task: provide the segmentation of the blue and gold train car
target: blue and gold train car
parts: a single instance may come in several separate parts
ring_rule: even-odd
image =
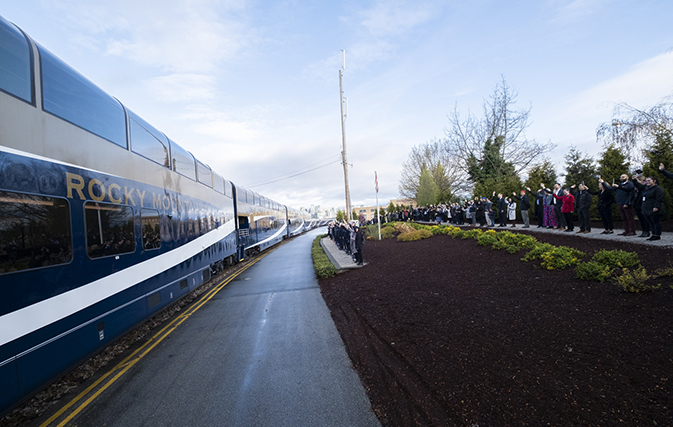
[[[0,294],[0,414],[111,341],[209,279],[214,272],[252,252],[263,250],[289,236],[287,207],[229,182],[208,166],[24,34],[21,30],[0,16]]]

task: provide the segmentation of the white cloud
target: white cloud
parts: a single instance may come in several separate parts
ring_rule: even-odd
[[[542,112],[531,128],[529,135],[542,140],[551,139],[560,146],[551,154],[557,165],[561,165],[568,146],[575,145],[582,151],[594,156],[602,149],[596,141],[596,130],[599,125],[612,119],[613,110],[616,105],[623,102],[640,109],[646,109],[654,105],[673,92],[673,53],[668,52],[638,63],[625,73],[600,83],[568,98]],[[553,136],[546,133],[548,129],[553,129]]]
[[[361,11],[356,14],[360,19],[360,25],[372,36],[376,38],[395,36],[405,33],[426,22],[436,15],[433,12],[434,6],[428,3],[410,1],[377,1],[371,8]]]
[[[610,0],[552,0],[551,2],[552,6],[557,6],[558,8],[554,17],[550,20],[550,24],[561,25],[571,25],[586,19],[593,14]]]
[[[172,74],[152,78],[147,82],[147,86],[150,92],[158,100],[162,102],[172,103],[178,103],[193,102],[197,101],[201,102],[215,98],[215,78],[211,76],[202,74]]]
[[[68,26],[79,44],[89,47],[96,45],[101,52],[130,59],[144,66],[156,67],[176,73],[194,73],[215,72],[220,61],[232,58],[248,45],[254,34],[246,24],[244,1],[181,0],[168,3],[154,0],[120,0],[113,3],[93,3],[76,0],[58,2],[54,7],[67,11]],[[123,15],[120,10],[133,11]]]

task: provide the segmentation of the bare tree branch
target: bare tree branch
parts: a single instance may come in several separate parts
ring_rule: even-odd
[[[673,133],[673,96],[668,95],[659,103],[647,110],[641,110],[624,103],[617,104],[614,109],[612,121],[601,124],[597,129],[597,141],[602,141],[605,147],[613,145],[621,149],[630,163],[635,164],[644,164],[646,160],[644,150],[655,142],[657,135]]]
[[[550,142],[542,143],[526,138],[525,131],[530,125],[530,114],[532,107],[524,108],[515,108],[518,95],[507,83],[504,77],[497,85],[489,99],[484,101],[483,110],[483,118],[479,119],[469,113],[466,119],[462,121],[457,105],[449,116],[449,126],[445,130],[446,137],[444,149],[458,160],[460,167],[467,173],[469,160],[473,158],[482,161],[483,152],[485,142],[489,139],[494,140],[501,136],[504,142],[500,148],[502,158],[506,162],[512,164],[517,175],[527,169],[535,160],[539,160],[544,154],[551,151],[556,145]]]

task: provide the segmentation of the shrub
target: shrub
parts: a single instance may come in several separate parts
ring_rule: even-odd
[[[573,248],[561,246],[560,247],[556,247],[549,252],[544,253],[542,256],[542,260],[541,267],[542,267],[548,270],[554,270],[563,269],[569,266],[577,265],[581,259],[585,254],[582,252]]]
[[[537,260],[542,258],[542,255],[552,250],[554,246],[548,243],[538,243],[521,259],[527,262]]]
[[[312,244],[312,257],[315,271],[318,278],[326,278],[335,276],[337,273],[336,269],[325,253],[320,243],[320,240],[328,235],[324,234],[316,237]]]
[[[452,238],[463,238],[465,231],[458,229],[452,233]]]
[[[615,268],[631,268],[638,267],[640,263],[637,252],[628,252],[621,250],[600,250],[592,256],[592,261],[596,262],[614,269]]]
[[[576,265],[585,254],[582,252],[573,248],[563,246],[557,247],[547,243],[538,243],[521,259],[524,261],[542,260],[541,267],[550,270],[563,269],[569,266]]]
[[[657,278],[662,277],[664,277],[673,276],[673,267],[669,263],[669,267],[664,268],[655,270],[654,274]]]
[[[470,238],[477,239],[482,234],[482,230],[478,229],[471,229],[473,230],[463,231],[462,236],[461,234],[462,239],[466,239]]]
[[[387,225],[381,229],[381,235],[382,239],[385,239],[392,238],[394,235],[395,230],[393,226]]]
[[[423,224],[414,223],[410,223],[411,227],[412,227],[417,230],[426,230],[431,231],[434,227],[435,226],[430,226]]]
[[[509,245],[505,242],[502,240],[496,240],[492,245],[493,249],[505,249],[509,247]]]
[[[394,228],[396,233],[400,234],[413,231],[414,229],[410,224],[414,224],[412,223],[404,223],[399,222],[395,223]]]
[[[608,279],[612,274],[613,268],[607,265],[602,264],[594,261],[588,261],[590,262],[581,263],[577,265],[575,269],[576,273],[576,277],[582,280],[592,280],[602,282]]]
[[[454,226],[449,226],[447,227],[446,228],[446,234],[450,235],[455,238],[455,234],[463,231],[458,227]]]
[[[397,240],[403,242],[416,241],[434,236],[430,230],[419,229],[421,230],[416,230],[404,233],[397,236]]]
[[[511,254],[513,254],[517,252],[521,249],[522,249],[521,247],[514,245],[509,245],[506,247],[506,251]]]
[[[373,224],[365,226],[365,235],[368,240],[378,240],[378,224]],[[381,230],[381,239],[385,239],[393,237],[395,229],[392,225],[382,225]]]
[[[634,270],[630,270],[627,268],[622,269],[622,274],[615,278],[615,283],[625,291],[635,293],[643,291],[654,290],[660,288],[662,284],[652,285],[647,285],[646,282],[651,277],[642,265]]]
[[[477,240],[479,245],[483,246],[487,246],[492,245],[496,242],[498,241],[497,237],[493,234],[486,232],[480,235]]]

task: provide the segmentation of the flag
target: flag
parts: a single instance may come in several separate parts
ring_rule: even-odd
[[[376,191],[378,194],[379,190],[377,176],[377,174],[375,171],[375,185]]]

